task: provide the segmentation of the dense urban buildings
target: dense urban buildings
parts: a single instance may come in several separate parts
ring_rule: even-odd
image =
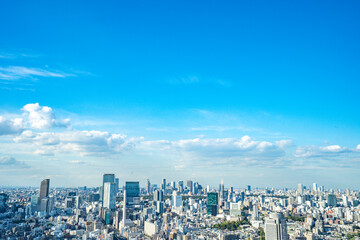
[[[183,239],[265,239],[274,240],[301,239],[305,240],[320,239],[358,239],[360,235],[360,218],[359,191],[350,189],[328,189],[315,183],[308,187],[300,184],[294,189],[259,188],[228,186],[222,181],[219,187],[203,186],[194,180],[188,180],[185,187],[182,180],[177,182],[162,180],[159,188],[147,179],[142,188],[139,181],[122,181],[113,174],[104,174],[99,187],[55,188],[50,186],[50,179],[41,180],[40,188],[2,188],[0,195],[0,239]]]

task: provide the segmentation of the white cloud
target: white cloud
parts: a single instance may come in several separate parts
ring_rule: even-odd
[[[39,130],[48,129],[56,127],[70,127],[70,119],[58,120],[55,115],[53,111],[50,107],[45,106],[41,106],[37,103],[24,105],[22,109],[24,113],[18,117],[10,117],[0,116],[0,136],[5,135],[18,134],[27,129],[35,129]]]
[[[266,162],[270,166],[276,164],[286,153],[284,149],[271,142],[254,140],[247,135],[240,138],[203,138],[187,139],[175,141],[160,140],[158,141],[143,141],[138,148],[144,151],[158,151],[163,152],[167,155],[178,159],[182,159],[182,167],[186,162],[189,166],[198,161],[208,164],[237,165],[262,165]]]
[[[24,168],[28,168],[29,166],[22,162],[15,159],[15,158],[7,156],[2,156],[4,157],[0,157],[0,166],[3,167],[7,168],[9,167]]]
[[[20,66],[10,66],[6,67],[0,67],[0,79],[7,80],[13,80],[30,78],[39,77],[50,77],[63,78],[71,76],[74,76],[74,74],[65,73],[57,71],[51,71],[39,68],[32,68]]]
[[[17,134],[21,132],[23,130],[24,126],[24,124],[23,119],[19,118],[9,119],[4,118],[6,117],[0,116],[0,136],[3,135]]]
[[[291,140],[278,140],[280,141],[275,141],[275,144],[281,148],[289,147],[293,146],[293,141]]]
[[[86,162],[82,160],[74,160],[69,163],[76,164],[82,164],[80,165],[85,164],[86,164]]]
[[[54,127],[69,127],[70,125],[70,119],[58,120],[55,117],[55,115],[53,111],[50,107],[44,106],[40,106],[39,103],[32,103],[24,106],[22,109],[24,112],[24,117],[28,123],[30,128],[37,129],[48,129]]]
[[[18,143],[23,143],[33,145],[36,149],[34,153],[41,155],[50,155],[67,153],[68,154],[75,153],[84,156],[98,155],[98,156],[110,154],[121,153],[131,151],[135,148],[137,142],[141,140],[141,138],[127,138],[126,135],[118,134],[111,134],[107,132],[95,131],[80,131],[74,130],[63,132],[44,132],[40,133],[34,132],[28,130],[23,132],[20,136],[15,137],[14,141]]]
[[[335,157],[345,153],[349,153],[354,151],[345,147],[342,147],[338,145],[321,146],[317,146],[311,145],[313,146],[301,146],[296,149],[295,154],[296,157],[303,157],[307,158],[312,157]]]

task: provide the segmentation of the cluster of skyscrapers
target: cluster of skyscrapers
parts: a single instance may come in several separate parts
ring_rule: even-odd
[[[138,181],[125,181],[121,186],[114,174],[104,174],[98,188],[50,188],[50,179],[43,179],[39,189],[5,189],[0,195],[0,238],[19,238],[23,236],[35,239],[51,238],[58,239],[66,238],[79,239],[173,239],[246,239],[261,240],[265,238],[277,240],[298,239],[304,240],[325,239],[337,239],[344,235],[353,236],[360,235],[360,199],[360,193],[352,190],[327,190],[322,186],[313,185],[308,188],[299,183],[296,190],[288,189],[252,189],[250,185],[241,188],[225,187],[223,180],[217,188],[205,187],[192,180],[167,182],[164,178],[158,186],[147,179],[142,189]]]

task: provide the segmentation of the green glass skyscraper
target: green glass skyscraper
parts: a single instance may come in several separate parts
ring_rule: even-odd
[[[218,204],[219,200],[218,197],[218,193],[214,192],[209,192],[207,195],[207,212],[209,215],[216,216],[218,212]]]

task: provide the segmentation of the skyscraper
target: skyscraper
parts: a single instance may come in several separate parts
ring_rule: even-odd
[[[125,194],[126,198],[127,207],[131,207],[140,203],[140,190],[139,183],[138,181],[134,182],[130,181],[127,181],[125,184],[126,196]]]
[[[166,187],[166,180],[165,177],[162,181],[161,188],[161,190],[165,191]]]
[[[41,204],[42,199],[43,199],[47,197],[48,197],[49,193],[49,191],[50,179],[45,179],[41,181],[39,197],[38,202],[38,204]]]
[[[127,210],[126,193],[127,195],[126,191],[126,187],[124,190],[124,194],[123,196],[124,202],[122,212],[123,210],[122,214],[123,212],[122,223],[122,227],[124,228],[127,222],[128,217]]]
[[[258,205],[254,204],[256,205],[253,205],[253,209],[252,213],[251,220],[255,221],[259,220],[259,218]]]
[[[317,190],[317,183],[313,183],[313,191],[316,192]]]
[[[153,201],[163,201],[164,197],[163,199],[163,191],[161,190],[155,190],[153,194]]]
[[[119,178],[115,178],[116,188],[116,192],[120,191],[119,190]]]
[[[193,190],[192,187],[193,189],[193,182],[191,180],[187,180],[187,187],[190,192],[194,191]]]
[[[181,194],[183,192],[184,188],[184,183],[181,179],[178,183],[178,190]]]
[[[207,214],[214,216],[216,216],[218,212],[218,193],[214,192],[208,192],[207,195]]]
[[[195,196],[198,192],[199,185],[198,182],[194,182],[193,185],[193,186],[192,192]]]
[[[286,220],[281,213],[271,213],[269,217],[265,219],[265,239],[278,240],[288,240],[288,238]]]
[[[302,195],[304,190],[303,184],[298,184],[298,194]]]
[[[182,206],[182,196],[180,194],[179,195],[177,191],[173,191],[172,200],[172,206],[174,207],[178,207]]]
[[[146,182],[146,192],[147,194],[151,194],[151,184],[149,179],[147,179]]]
[[[101,202],[104,198],[104,186],[106,182],[115,183],[115,175],[113,174],[104,174],[103,177],[103,183],[101,193],[100,195],[101,199],[100,198]]]
[[[111,210],[115,210],[116,198],[116,183],[112,182],[106,182],[104,185],[104,192],[103,203],[103,207],[107,208]]]
[[[222,178],[221,183],[219,187],[220,202],[221,205],[224,200],[224,183]]]
[[[332,194],[328,194],[327,197],[327,202],[328,206],[333,207],[335,207],[337,204],[337,200],[336,195]]]

